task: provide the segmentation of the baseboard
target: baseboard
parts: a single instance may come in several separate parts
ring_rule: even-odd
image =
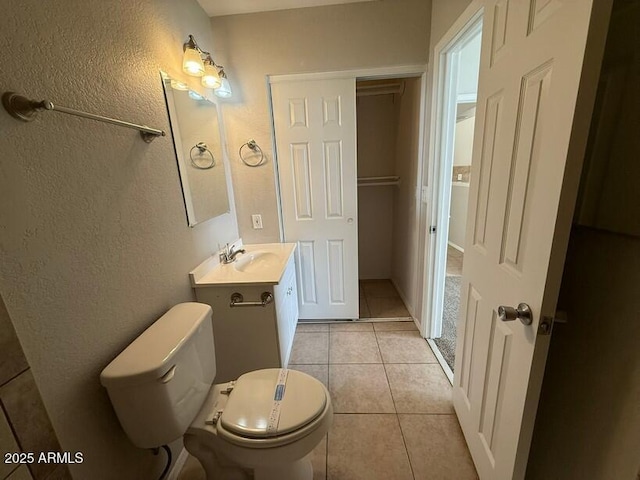
[[[464,248],[450,241],[447,241],[448,245],[457,250],[463,253],[464,253]]]
[[[447,377],[450,383],[453,385],[454,374],[445,360],[432,338],[427,338],[426,340],[439,363],[443,371]]]
[[[416,316],[413,310],[413,305],[409,304],[404,293],[393,278],[390,278],[390,280],[396,289],[396,290],[401,298],[410,314],[411,318],[418,327],[420,330],[420,326],[417,322]]]
[[[185,448],[183,447],[167,477],[167,480],[177,480],[180,473],[186,462],[188,458],[189,454]]]

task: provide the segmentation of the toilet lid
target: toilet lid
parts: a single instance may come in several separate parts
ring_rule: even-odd
[[[251,372],[243,375],[238,379],[220,418],[223,427],[228,431],[247,438],[268,438],[286,434],[301,428],[311,422],[323,412],[327,401],[324,386],[316,379],[299,371],[282,369],[265,369]]]

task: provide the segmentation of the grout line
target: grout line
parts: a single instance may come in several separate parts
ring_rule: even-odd
[[[4,387],[5,386],[30,369],[30,366],[27,366],[27,367],[17,373],[8,379],[2,384],[1,383],[0,387]]]
[[[407,458],[410,468],[413,479],[415,480],[415,474],[414,470],[409,453],[406,440],[402,428],[398,414],[396,414],[396,418],[401,435]]]

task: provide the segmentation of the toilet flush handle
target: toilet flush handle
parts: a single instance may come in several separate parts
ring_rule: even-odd
[[[161,383],[165,383],[165,384],[172,380],[175,374],[176,366],[177,365],[174,365],[163,375],[157,380],[161,382]]]

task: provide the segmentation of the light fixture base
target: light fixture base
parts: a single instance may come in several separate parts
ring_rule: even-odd
[[[30,122],[35,119],[39,111],[46,108],[43,102],[38,102],[31,100],[24,96],[13,92],[5,92],[2,97],[2,103],[5,109],[12,117],[25,122]]]

